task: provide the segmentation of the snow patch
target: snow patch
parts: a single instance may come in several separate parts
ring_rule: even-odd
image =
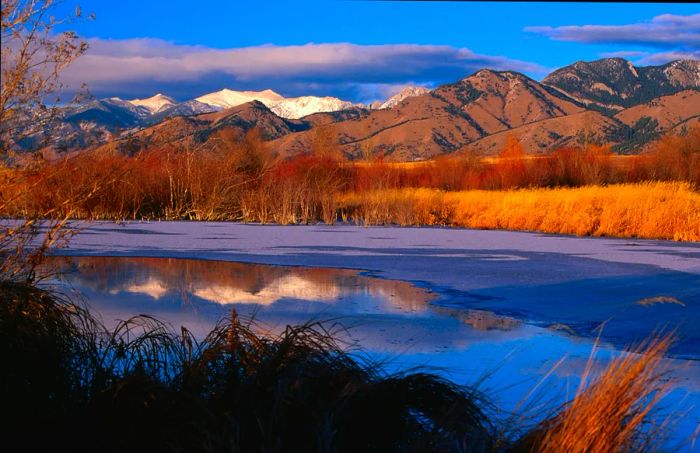
[[[257,92],[253,91],[236,91],[228,89],[224,89],[219,91],[207,94],[199,97],[194,100],[221,109],[225,109],[233,107],[257,100],[270,108],[285,98],[271,90],[266,90]]]
[[[356,104],[331,97],[304,96],[295,98],[285,98],[272,90],[256,91],[238,91],[223,89],[223,90],[198,97],[195,101],[220,109],[226,109],[254,101],[259,101],[276,114],[287,119],[297,119],[317,112],[331,112],[350,108]]]
[[[140,106],[145,108],[152,114],[157,113],[176,104],[173,98],[171,98],[160,93],[159,93],[149,98],[143,99],[135,99],[127,101],[128,102],[135,106]]]
[[[355,105],[350,102],[341,100],[337,98],[329,97],[301,96],[303,97],[285,99],[277,103],[270,108],[273,112],[279,116],[290,119],[298,119],[314,113],[325,112],[331,112],[348,109]]]
[[[431,91],[425,87],[417,86],[407,86],[400,91],[396,94],[392,96],[385,101],[377,106],[378,109],[386,109],[391,108],[397,105],[406,99],[413,97],[422,95]]]

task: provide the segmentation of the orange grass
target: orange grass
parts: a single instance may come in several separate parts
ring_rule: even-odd
[[[689,183],[677,182],[649,182],[644,183],[547,189],[543,188],[500,191],[471,191],[449,192],[431,189],[404,189],[342,194],[337,202],[345,218],[369,225],[384,224],[415,225],[444,225],[483,229],[499,229],[537,231],[585,236],[606,236],[669,239],[681,241],[700,241],[700,194],[694,191]]]
[[[583,235],[655,238],[698,241],[698,194],[692,191],[700,187],[700,127],[682,135],[668,135],[653,145],[649,152],[635,157],[614,156],[608,147],[595,145],[557,149],[547,156],[529,157],[513,136],[497,158],[485,159],[467,150],[420,163],[388,163],[380,158],[360,163],[345,162],[332,148],[315,146],[312,153],[286,158],[277,154],[255,129],[241,137],[221,137],[198,147],[174,144],[155,146],[131,156],[99,149],[68,156],[55,162],[35,162],[20,168],[0,167],[0,217],[31,218],[49,213],[56,218],[115,219],[221,220],[285,224],[346,221],[351,220],[366,224],[443,225],[495,229],[528,230]]]
[[[642,451],[655,446],[649,444],[654,433],[648,433],[646,437],[641,436],[643,425],[653,407],[668,392],[669,384],[663,382],[664,369],[662,365],[663,358],[672,340],[670,336],[650,340],[633,351],[613,360],[589,386],[585,386],[591,375],[593,356],[589,361],[576,397],[555,417],[548,420],[543,428],[536,436],[531,450],[544,453],[567,452],[599,452]]]

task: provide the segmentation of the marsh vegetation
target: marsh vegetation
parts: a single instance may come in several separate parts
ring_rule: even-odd
[[[284,224],[352,222],[360,224],[443,225],[475,228],[530,230],[558,233],[691,240],[700,239],[700,203],[697,188],[700,181],[700,130],[692,130],[683,135],[670,135],[658,142],[650,152],[639,156],[613,156],[606,147],[592,145],[579,149],[560,149],[547,156],[529,157],[513,138],[497,158],[481,158],[466,151],[431,161],[399,164],[375,160],[348,163],[328,148],[315,149],[311,154],[288,158],[278,157],[254,130],[243,137],[224,136],[205,149],[166,145],[132,155],[102,151],[86,152],[54,162],[41,162],[21,169],[3,168],[1,174],[0,215],[18,218],[44,217],[88,219],[109,219],[222,220]]]

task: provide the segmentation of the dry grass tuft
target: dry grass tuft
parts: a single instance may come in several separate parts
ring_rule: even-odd
[[[641,299],[636,302],[638,305],[647,306],[651,306],[659,304],[673,304],[685,307],[686,305],[683,301],[671,296],[655,296],[653,297],[649,297]]]
[[[670,384],[662,379],[664,372],[662,360],[672,341],[672,337],[666,336],[649,340],[638,348],[613,361],[589,386],[584,386],[591,376],[592,358],[589,362],[576,397],[555,417],[547,421],[542,429],[536,436],[531,450],[544,453],[553,452],[601,452],[642,451],[651,447],[649,435],[643,437],[640,433],[653,406],[668,392]]]

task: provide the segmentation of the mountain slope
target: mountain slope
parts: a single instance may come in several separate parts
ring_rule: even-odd
[[[573,114],[546,119],[523,125],[519,127],[495,133],[467,145],[469,150],[485,155],[494,155],[503,150],[510,136],[516,137],[528,154],[543,154],[560,147],[576,145],[586,141],[594,143],[618,143],[621,139],[621,133],[627,129],[614,119],[595,111],[588,110]]]
[[[382,154],[396,160],[409,160],[426,158],[454,151],[466,144],[492,134],[529,123],[581,112],[584,108],[547,89],[528,77],[514,72],[502,72],[482,70],[458,82],[442,86],[428,93],[407,98],[392,108],[371,111],[364,117],[334,123],[330,132],[342,152],[350,157],[371,154]],[[280,138],[273,144],[288,154],[300,153],[309,148],[314,136],[313,130]]]
[[[668,131],[679,130],[684,126],[689,127],[698,122],[693,120],[700,117],[700,90],[685,90],[672,95],[664,96],[654,99],[649,102],[626,109],[615,115],[615,118],[629,127],[629,135],[626,140],[615,148],[618,152],[639,152],[643,150],[652,142]]]
[[[632,127],[641,120],[648,117],[657,123],[658,131],[662,132],[693,117],[700,115],[700,91],[696,90],[686,90],[675,94],[661,97],[654,99],[647,103],[635,106],[627,109],[615,115],[616,119]]]
[[[434,91],[433,95],[440,97],[457,106],[476,121],[486,134],[490,134],[529,123],[546,119],[580,112],[584,109],[568,99],[548,90],[537,82],[519,73],[504,71],[481,70],[461,82],[444,86]]]
[[[700,61],[688,60],[679,60],[660,66],[636,67],[630,62],[620,58],[610,58],[589,62],[580,61],[555,71],[543,79],[542,83],[556,88],[589,106],[608,111],[618,111],[639,104],[648,102],[654,98],[675,93],[689,88],[700,88]]]
[[[78,107],[63,110],[59,116],[48,123],[42,132],[25,138],[22,143],[23,149],[38,149],[51,148],[57,150],[64,151],[92,146],[111,140],[122,131],[139,128],[150,115],[149,110],[143,106],[134,105],[117,97],[105,99],[93,100]]]
[[[86,122],[90,122],[110,128],[127,128],[137,126],[142,120],[150,115],[150,111],[146,108],[142,106],[136,106],[127,101],[115,97],[111,98],[91,101],[79,107],[66,111],[63,116],[64,121],[73,123]]]
[[[263,140],[273,140],[285,135],[307,128],[304,123],[287,120],[275,115],[272,111],[259,101],[252,101],[241,105],[217,112],[192,116],[180,116],[171,118],[153,126],[128,134],[117,141],[107,144],[105,148],[116,150],[130,154],[150,148],[170,144],[181,144],[191,147],[202,145],[219,132],[226,131],[235,137],[243,137],[245,133],[254,128],[258,129]]]
[[[220,110],[219,108],[194,100],[188,101],[172,105],[157,112],[149,119],[148,123],[155,124],[169,118],[179,116],[190,116],[208,113],[212,113]]]

